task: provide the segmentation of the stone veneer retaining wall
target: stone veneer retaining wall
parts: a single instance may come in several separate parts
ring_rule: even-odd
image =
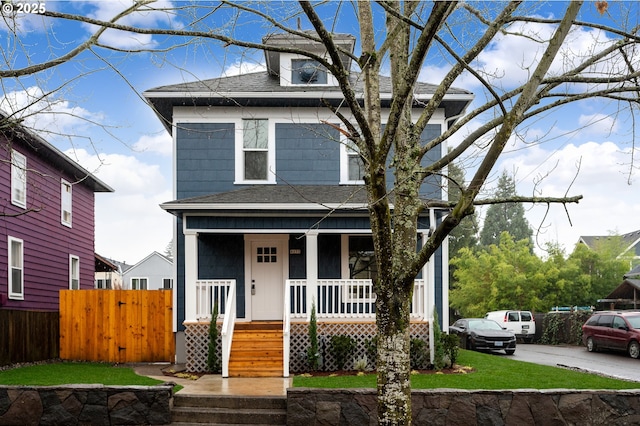
[[[85,385],[38,387],[16,386],[0,386],[0,425],[151,425],[171,423],[172,383],[155,386],[121,386]]]
[[[435,390],[414,390],[412,394],[412,424],[417,425],[486,426],[571,425],[640,425],[640,390],[623,391],[593,390],[580,391],[559,389],[549,390],[473,391],[439,389]],[[376,391],[372,389],[327,389],[289,388],[288,393],[287,422],[289,426],[306,425],[343,425],[356,426],[377,424]]]

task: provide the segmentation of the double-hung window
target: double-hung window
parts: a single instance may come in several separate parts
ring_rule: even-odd
[[[242,155],[243,169],[242,180],[247,181],[263,181],[265,182],[269,180],[269,131],[268,120],[264,119],[244,119],[242,122]]]
[[[148,289],[148,279],[146,278],[131,278],[131,289],[134,290],[144,290]]]
[[[68,182],[64,180],[61,180],[61,223],[66,226],[71,227],[72,225],[72,185]]]
[[[19,207],[26,208],[27,175],[27,160],[25,156],[14,150],[11,150],[11,203]]]
[[[74,255],[70,255],[69,260],[70,258],[69,265],[69,290],[80,290],[80,262],[79,257]]]
[[[356,146],[351,140],[345,138],[342,140],[341,155],[342,160],[341,163],[341,183],[346,184],[364,184],[364,164]]]
[[[9,299],[24,300],[24,255],[23,257],[24,244],[23,240],[11,237],[8,237],[8,263],[9,267],[8,280],[8,295]]]

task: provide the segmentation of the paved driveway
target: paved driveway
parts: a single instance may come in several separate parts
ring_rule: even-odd
[[[640,382],[640,359],[632,359],[623,353],[611,352],[588,352],[584,346],[524,344],[518,344],[515,354],[510,359],[546,365],[577,368],[613,377]]]

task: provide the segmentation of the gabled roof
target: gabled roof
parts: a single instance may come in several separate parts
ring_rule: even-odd
[[[304,85],[281,86],[279,78],[270,74],[266,71],[163,86],[144,91],[144,95],[170,133],[174,106],[227,106],[280,107],[324,107],[324,101],[337,106],[344,99],[340,87]],[[444,108],[446,117],[453,117],[461,114],[474,97],[472,93],[462,89],[451,88],[445,96],[439,107]],[[438,86],[420,82],[416,85],[414,97],[416,106],[421,105],[433,95]],[[381,76],[380,81],[381,102],[383,107],[389,107],[391,100],[391,77]],[[353,72],[350,77],[353,86],[357,94],[364,94],[364,84],[360,74]]]
[[[630,271],[624,275],[624,277],[625,279],[630,278],[636,278],[640,279],[640,265],[638,265]]]
[[[102,256],[97,253],[94,253],[95,257],[95,272],[113,272],[118,270],[118,266],[108,259]]]
[[[161,204],[162,209],[172,212],[188,210],[242,210],[246,209],[257,210],[327,210],[332,209],[357,210],[361,212],[367,208],[367,194],[364,186],[352,185],[284,185],[259,185],[241,188],[237,190],[171,201]]]
[[[145,263],[146,262],[153,257],[157,257],[163,260],[169,264],[169,265],[173,265],[173,261],[166,256],[156,251],[154,251],[138,262],[132,266],[128,268],[125,272],[129,274],[134,270]]]
[[[95,192],[114,192],[114,190],[78,164],[36,133],[20,124],[16,121],[12,123],[13,119],[5,111],[0,111],[0,120],[6,120],[9,124],[2,130],[8,139],[18,138],[38,156],[56,167],[72,176],[75,181],[80,182],[90,188]]]
[[[625,249],[623,253],[625,253],[640,243],[640,230],[636,230],[619,236],[622,240]],[[584,243],[588,248],[593,249],[596,244],[600,241],[607,240],[618,236],[606,235],[608,236],[580,236],[578,243]]]
[[[640,280],[636,279],[625,279],[622,283],[611,292],[604,300],[609,301],[631,301],[635,300],[638,301],[638,295],[640,295]]]

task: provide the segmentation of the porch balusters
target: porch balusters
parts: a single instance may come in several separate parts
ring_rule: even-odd
[[[235,280],[198,280],[196,283],[196,320],[206,319],[210,319],[214,304],[218,303],[218,312],[219,318],[224,318],[226,314],[228,304],[230,303],[228,299],[231,285],[235,288],[236,283]],[[235,294],[235,290],[232,292]]]
[[[375,317],[375,295],[371,280],[321,280],[317,280],[316,309],[318,318],[331,319],[371,319]],[[308,314],[306,310],[308,293],[306,280],[287,280],[285,293],[288,304],[285,311],[290,314],[290,319],[307,319]],[[411,319],[424,319],[426,310],[425,301],[425,280],[415,280],[412,304]]]

